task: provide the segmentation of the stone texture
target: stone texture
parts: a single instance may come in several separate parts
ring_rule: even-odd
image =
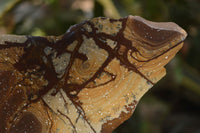
[[[129,16],[121,19],[95,18],[70,27],[65,34],[57,37],[53,36],[44,37],[5,35],[0,35],[0,131],[2,133],[13,132],[44,133],[49,132],[56,133],[109,133],[131,116],[141,97],[156,83],[166,74],[164,66],[168,63],[183,46],[183,42],[187,35],[184,30],[174,23],[169,22],[165,23],[159,23],[151,22],[137,16]]]

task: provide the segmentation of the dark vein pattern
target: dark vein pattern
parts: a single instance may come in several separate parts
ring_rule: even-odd
[[[129,16],[121,19],[95,18],[70,27],[65,34],[57,37],[51,36],[43,37],[5,35],[0,35],[0,128],[0,132],[5,133],[9,132],[14,133],[22,132],[33,133],[56,133],[97,133],[101,132],[108,133],[112,131],[131,116],[138,102],[145,92],[147,91],[165,75],[165,70],[164,66],[171,60],[180,49],[186,36],[186,32],[177,25],[173,23],[157,23],[148,21],[140,17],[134,16]]]

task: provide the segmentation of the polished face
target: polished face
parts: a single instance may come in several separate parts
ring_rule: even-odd
[[[126,38],[128,38],[132,40],[132,46],[134,47],[138,47],[138,49],[137,49],[144,58],[151,59],[162,54],[168,50],[181,43],[182,43],[186,36],[187,35],[185,31],[177,25],[175,23],[169,22],[153,22],[149,21],[137,16],[130,16],[128,17],[127,26],[127,30],[129,34],[126,34]],[[136,44],[138,45],[140,46],[136,46]],[[143,52],[142,50],[141,48],[143,48]]]
[[[3,133],[10,132],[22,132],[41,133],[50,132],[85,133],[92,132],[96,133],[103,132],[109,133],[131,116],[138,102],[143,95],[150,88],[165,75],[165,66],[181,48],[186,35],[185,31],[177,25],[173,23],[155,23],[136,16],[127,16],[129,17],[119,19],[97,18],[92,19],[73,26],[63,35],[56,37],[51,36],[47,37],[18,36],[10,35],[4,35],[0,36],[0,112],[0,129]]]
[[[127,26],[125,29],[124,34],[125,38],[131,40],[131,47],[128,52],[128,60],[146,77],[152,82],[150,83],[155,83],[159,80],[165,75],[165,71],[164,67],[175,55],[181,48],[183,46],[183,42],[187,34],[185,31],[176,24],[171,22],[152,22],[138,16],[129,16],[127,22]]]

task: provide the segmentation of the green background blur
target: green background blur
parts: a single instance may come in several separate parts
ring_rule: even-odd
[[[152,21],[172,21],[176,23],[186,30],[188,34],[183,48],[178,54],[167,66],[167,75],[146,94],[144,96],[139,103],[132,117],[116,129],[113,133],[200,133],[200,1],[198,0],[95,0],[97,1],[91,0],[0,0],[0,34],[21,34],[42,36],[47,35],[59,35],[65,33],[69,26],[80,22],[84,20],[99,16],[104,16],[112,18],[117,18],[124,17],[128,15],[134,15],[141,16]]]

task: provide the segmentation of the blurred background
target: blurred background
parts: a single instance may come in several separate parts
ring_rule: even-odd
[[[143,97],[139,103],[132,117],[116,129],[113,133],[200,133],[200,1],[198,0],[95,0],[26,0],[0,0],[0,34],[16,34],[21,35],[21,34],[42,36],[47,35],[58,35],[62,34],[72,25],[80,22],[84,20],[99,16],[103,16],[113,18],[117,18],[124,17],[128,15],[138,15],[152,21],[172,21],[176,23],[186,30],[188,34],[183,48],[178,54],[167,66],[167,75],[147,93]]]

